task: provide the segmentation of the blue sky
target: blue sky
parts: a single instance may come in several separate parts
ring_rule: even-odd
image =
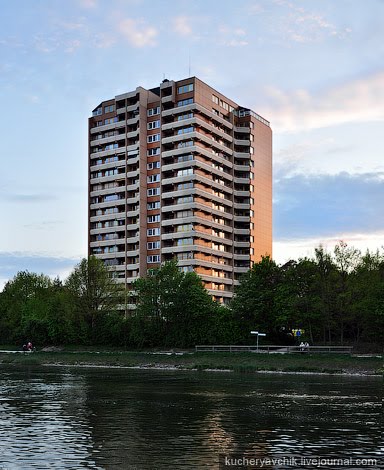
[[[0,287],[19,270],[25,269],[64,277],[87,251],[87,119],[99,102],[135,88],[157,86],[164,77],[177,80],[189,76],[189,71],[244,106],[250,107],[270,121],[274,134],[274,258],[281,263],[293,257],[310,256],[319,242],[331,248],[340,238],[363,250],[380,248],[384,243],[384,175],[383,132],[384,110],[384,54],[384,1],[328,0],[295,1],[277,0],[247,0],[241,1],[187,0],[3,0],[0,4],[0,48],[1,140],[0,205],[3,229],[0,233]]]

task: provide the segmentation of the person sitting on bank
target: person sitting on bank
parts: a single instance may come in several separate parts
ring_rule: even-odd
[[[309,352],[309,343],[307,342],[305,342],[304,346],[304,350],[307,352]]]
[[[300,351],[303,352],[305,351],[305,344],[302,342],[301,341],[299,348],[300,346]]]

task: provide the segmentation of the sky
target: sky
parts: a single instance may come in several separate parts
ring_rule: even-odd
[[[2,226],[0,233],[0,288],[21,269],[64,278],[87,252],[87,121],[93,109],[102,101],[141,86],[149,88],[157,86],[164,78],[178,80],[194,75],[243,106],[250,108],[270,121],[273,132],[273,257],[279,263],[312,255],[319,243],[331,251],[340,239],[363,251],[376,250],[384,246],[384,56],[384,0],[241,0],[237,2],[222,0],[0,0],[0,93],[3,110],[0,117],[1,148],[0,153],[0,206]]]

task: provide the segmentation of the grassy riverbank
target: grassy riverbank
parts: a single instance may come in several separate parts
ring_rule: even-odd
[[[384,374],[383,358],[378,356],[372,357],[365,356],[360,357],[337,354],[277,354],[233,353],[197,353],[193,352],[171,353],[148,351],[86,350],[77,351],[69,348],[58,351],[40,351],[33,353],[5,353],[0,351],[0,364],[50,365],[97,366],[113,366],[145,368],[175,368],[189,370],[206,370],[213,369],[243,372],[269,371],[284,372],[311,372],[324,373],[367,374]]]

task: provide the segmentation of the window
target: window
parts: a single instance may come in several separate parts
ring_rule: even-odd
[[[177,259],[180,260],[193,259],[193,252],[182,252],[177,254]]]
[[[94,112],[93,110],[92,116],[97,116],[102,114],[102,107],[97,108]]]
[[[112,194],[114,195],[109,195],[105,196],[104,200],[105,202],[117,200],[119,199],[119,196],[116,194]]]
[[[179,135],[189,133],[194,131],[194,127],[193,126],[189,126],[191,127],[182,128],[177,131],[178,136]]]
[[[193,98],[188,98],[190,99],[181,100],[177,102],[177,106],[179,107],[191,104],[193,103]]]
[[[160,134],[158,133],[156,134],[148,135],[147,138],[147,142],[150,143],[160,141]]]
[[[193,173],[193,168],[185,168],[187,169],[178,170],[177,173],[178,178],[179,176],[183,176],[192,175]]]
[[[177,240],[177,246],[192,245],[193,245],[193,238],[182,238]]]
[[[193,160],[193,155],[191,154],[187,154],[189,155],[182,155],[177,158],[177,162],[180,163],[180,162],[189,161]]]
[[[160,241],[156,241],[154,242],[148,242],[147,245],[147,249],[150,250],[160,249]]]
[[[105,146],[105,150],[109,150],[113,149],[118,148],[118,144],[116,143],[112,143],[114,144],[109,144]]]
[[[194,143],[191,139],[191,141],[185,141],[178,143],[178,144],[177,148],[181,148],[190,147],[194,145]]]
[[[194,114],[192,113],[184,113],[186,114],[182,114],[178,116],[177,120],[179,121],[187,119],[193,118]]]
[[[109,105],[111,106],[105,106],[104,109],[104,113],[113,112],[115,108],[114,105]]]
[[[178,94],[186,93],[189,92],[193,91],[194,87],[193,88],[193,83],[178,87]]]
[[[160,180],[160,174],[158,173],[159,174],[155,174],[147,176],[147,182],[150,183],[159,182]]]
[[[185,197],[181,197],[177,198],[176,203],[179,204],[184,204],[188,203],[193,202],[193,196],[187,196]]]
[[[160,114],[160,108],[159,106],[157,107],[151,108],[147,110],[147,114],[148,116],[152,116],[155,115]]]
[[[180,211],[176,212],[176,218],[185,218],[193,216],[193,211],[191,210],[187,210],[183,211]]]
[[[160,128],[160,120],[154,120],[156,121],[148,122],[147,125],[147,129],[150,130]]]
[[[193,224],[186,224],[182,225],[178,225],[176,231],[179,232],[183,232],[192,231],[193,229]]]
[[[151,256],[147,256],[147,263],[160,263],[160,255],[149,255]]]
[[[160,207],[160,201],[155,201],[157,202],[151,202],[147,204],[147,208],[148,210],[152,210],[159,209]]]
[[[192,266],[181,266],[183,267],[179,267],[179,269],[180,271],[185,273],[189,272],[193,272],[193,270],[194,270]]]
[[[150,229],[147,229],[147,236],[159,236],[160,234],[160,228],[154,228]]]
[[[115,117],[111,118],[105,119],[104,123],[105,125],[110,124],[116,122],[118,122],[118,117]]]
[[[184,183],[178,184],[177,189],[178,190],[183,190],[193,188],[194,186],[193,182],[186,182],[188,183]]]
[[[219,99],[216,95],[212,94],[212,100],[215,104],[219,104]]]
[[[147,196],[155,196],[160,195],[160,188],[151,188],[147,189]]]
[[[160,222],[160,215],[152,215],[147,217],[147,222],[149,223],[153,223]]]
[[[147,150],[147,154],[148,156],[159,155],[160,153],[160,147],[156,147],[156,148],[149,149]]]
[[[156,161],[158,162],[151,162],[147,164],[147,170],[157,169],[160,168],[160,161]]]

